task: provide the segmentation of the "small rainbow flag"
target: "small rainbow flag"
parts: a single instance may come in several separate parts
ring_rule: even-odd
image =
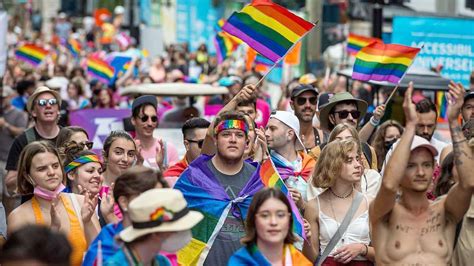
[[[221,63],[229,56],[235,51],[242,42],[242,41],[235,37],[223,31],[222,27],[225,23],[224,19],[220,19],[215,26],[216,35],[214,39],[214,43],[218,60],[219,63]]]
[[[49,53],[48,50],[34,44],[25,44],[16,49],[15,53],[16,57],[20,60],[28,63],[35,67],[39,65],[45,58]]]
[[[436,116],[438,117],[437,122],[440,123],[447,122],[447,107],[448,103],[446,97],[445,92],[439,91],[437,92],[436,93],[436,102],[438,115]]]
[[[355,56],[357,53],[359,51],[364,47],[373,42],[383,42],[380,39],[372,37],[368,37],[351,33],[350,32],[347,41],[347,52],[350,54]]]
[[[420,49],[396,44],[387,44],[374,42],[362,48],[357,54],[353,69],[352,78],[363,81],[373,80],[378,81],[388,81],[394,83],[398,83],[402,78],[408,68],[412,63]]]
[[[293,231],[301,237],[306,238],[304,230],[304,223],[300,213],[295,203],[291,197],[290,193],[287,187],[282,179],[276,170],[271,159],[268,159],[261,164],[260,173],[259,171],[261,180],[265,187],[275,187],[281,190],[287,197],[290,203],[292,209],[293,223]]]
[[[87,70],[88,74],[97,79],[105,84],[109,84],[112,79],[114,76],[114,68],[111,66],[105,61],[99,58],[95,57],[89,57],[87,60]]]
[[[68,40],[67,47],[73,56],[76,58],[78,57],[80,52],[82,48],[81,45],[78,40],[71,38]]]
[[[266,0],[253,0],[252,3],[246,6],[239,12],[234,12],[223,26],[222,29],[232,35],[240,39],[262,55],[274,62],[278,61],[306,34],[316,25],[295,15],[283,7]]]

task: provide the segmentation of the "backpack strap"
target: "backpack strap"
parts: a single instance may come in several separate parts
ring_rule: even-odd
[[[27,138],[27,144],[32,143],[30,142],[36,141],[36,136],[34,128],[34,127],[35,126],[31,127],[25,130],[26,140]]]
[[[366,159],[367,159],[368,163],[370,168],[372,168],[372,152],[369,145],[365,142],[362,142],[362,150]]]

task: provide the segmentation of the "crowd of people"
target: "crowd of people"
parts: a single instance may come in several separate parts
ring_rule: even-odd
[[[273,104],[264,85],[255,86],[262,75],[230,58],[219,65],[203,44],[194,54],[181,45],[170,45],[164,55],[150,60],[137,49],[132,41],[124,46],[119,29],[124,9],[117,8],[111,23],[77,30],[68,25],[67,17],[60,14],[54,28],[56,39],[46,42],[40,34],[30,41],[57,49],[58,53],[38,68],[32,69],[13,57],[9,58],[2,91],[2,116],[0,120],[1,187],[0,216],[0,264],[5,265],[31,264],[60,265],[398,265],[469,265],[474,257],[474,195],[473,157],[474,149],[474,92],[467,92],[461,84],[452,82],[447,89],[447,118],[451,139],[436,139],[435,133],[438,122],[437,106],[412,83],[405,89],[401,111],[403,121],[387,119],[385,103],[387,93],[374,100],[364,96],[372,87],[355,82],[348,89],[339,78],[323,79],[308,73],[281,86],[281,98]],[[127,98],[120,96],[121,89],[132,84],[171,82],[190,82],[194,74],[199,72],[199,82],[225,86],[230,93],[205,99],[207,104],[220,106],[215,119],[207,120],[201,112],[184,112],[185,99],[138,95]],[[94,143],[86,129],[68,122],[68,112],[85,108],[120,108],[131,109],[130,122],[134,131],[115,130],[109,133],[100,152],[92,150]],[[81,56],[115,50],[136,54],[131,67],[108,85],[88,76],[81,66]],[[155,129],[168,122],[181,128],[185,153],[181,158],[171,141],[155,134]],[[74,33],[86,48],[79,58],[73,59],[60,43]],[[284,183],[283,188],[266,183],[268,164]],[[10,24],[10,34],[18,40],[10,43],[11,49],[27,40]],[[294,229],[302,225],[302,233]]]

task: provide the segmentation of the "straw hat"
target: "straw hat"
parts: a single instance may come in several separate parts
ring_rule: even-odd
[[[141,236],[157,232],[173,232],[189,230],[203,219],[203,215],[196,211],[192,211],[187,208],[187,203],[182,194],[179,190],[171,189],[152,189],[145,192],[130,202],[128,210],[132,225],[124,229],[119,235],[122,240],[126,242],[130,242]]]
[[[33,107],[33,105],[36,99],[40,94],[48,92],[54,96],[58,102],[58,106],[62,105],[61,104],[61,98],[58,92],[55,91],[45,86],[41,86],[37,88],[36,89],[31,96],[29,96],[27,103],[27,110],[30,114]]]
[[[348,92],[338,93],[334,94],[329,98],[329,102],[327,104],[320,106],[320,124],[323,129],[329,130],[329,114],[332,109],[338,104],[342,102],[354,102],[357,106],[357,110],[361,112],[360,119],[359,117],[358,121],[365,116],[367,110],[368,104],[364,101],[356,98]]]

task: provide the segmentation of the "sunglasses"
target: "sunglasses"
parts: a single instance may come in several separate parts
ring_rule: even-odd
[[[142,122],[147,122],[150,117],[152,119],[150,120],[154,123],[157,122],[157,118],[158,120],[157,116],[151,116],[145,115],[141,117],[138,118],[140,118]]]
[[[352,117],[352,118],[357,119],[360,117],[361,113],[361,112],[356,110],[352,111],[343,110],[341,111],[333,112],[340,115],[338,116],[342,119],[343,119],[347,118],[350,113]]]
[[[204,139],[200,140],[193,140],[187,139],[187,141],[193,143],[197,143],[198,147],[201,148],[202,148],[204,141]]]
[[[58,103],[57,99],[53,98],[51,99],[43,99],[37,100],[38,107],[39,106],[43,107],[46,106],[48,103],[51,106],[56,105]]]
[[[92,149],[94,143],[89,141],[85,142],[78,143],[78,146],[83,147],[81,148],[86,147],[88,147],[86,148],[90,150],[91,149]]]
[[[299,106],[305,105],[308,100],[309,100],[310,104],[312,105],[316,105],[317,101],[317,97],[312,97],[308,98],[302,97],[297,97],[296,100],[297,105],[301,105]]]

